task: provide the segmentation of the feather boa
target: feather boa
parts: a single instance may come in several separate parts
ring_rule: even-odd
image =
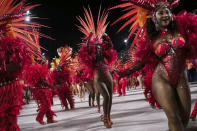
[[[45,101],[49,107],[51,107],[51,103],[52,91],[51,91],[47,89],[32,89],[32,95],[34,99],[38,105],[39,110],[41,106],[41,104],[43,104],[42,100],[43,101]]]
[[[71,82],[70,71],[66,69],[64,69],[60,72],[59,72],[56,70],[53,71],[51,75],[51,77],[53,81],[54,84],[57,85],[61,85],[62,87],[63,88],[58,88],[56,91],[56,93],[58,96],[61,102],[62,107],[66,107],[64,108],[68,109],[67,99],[70,104],[71,108],[74,108],[74,101],[73,97],[72,88],[69,88],[69,83]]]
[[[24,69],[25,65],[30,62],[27,49],[23,42],[21,40],[12,38],[10,37],[1,37],[0,44],[0,69],[1,73],[0,77],[3,79],[4,78],[12,78],[21,77],[21,74]],[[6,72],[6,64],[8,63],[16,63],[16,64],[20,63],[21,66],[20,70],[17,71],[13,73]]]
[[[19,111],[21,108],[22,103],[23,105],[22,95],[23,97],[23,86],[18,82],[20,81],[14,81],[16,82],[12,82],[12,83],[2,87],[0,87],[0,114],[2,113],[11,107],[15,107]],[[13,115],[19,115],[19,112],[17,112],[13,111]]]
[[[86,45],[82,45],[78,53],[79,61],[81,63],[85,66],[85,69],[82,69],[78,72],[80,72],[80,77],[78,73],[77,75],[77,77],[78,83],[81,78],[83,80],[87,78],[89,79],[93,79],[93,75],[92,75],[94,71],[94,67],[95,69],[98,63],[94,62],[96,61],[95,49],[94,45],[90,42],[89,44],[89,48],[88,49]]]
[[[97,63],[94,61],[96,61],[95,48],[95,47],[92,42],[89,43],[89,47],[88,49],[86,45],[82,45],[82,46],[79,51],[78,53],[79,59],[79,61],[87,67],[91,69],[89,70],[92,70],[101,64],[101,62]],[[102,54],[105,59],[104,60],[105,63],[109,66],[117,59],[117,55],[116,51],[111,48],[113,46],[108,42],[104,42],[100,45],[102,45]]]
[[[11,37],[6,37],[2,36],[0,40],[0,78],[2,83],[5,80],[7,82],[16,78],[20,78],[24,69],[24,68],[28,61],[28,55],[26,47],[23,42],[18,39],[15,39]],[[0,130],[14,130],[18,131],[20,130],[18,126],[16,120],[17,122],[16,116],[20,114],[20,110],[22,109],[23,99],[23,87],[18,80],[17,80],[5,85],[0,87]],[[20,68],[16,71],[10,73],[7,69],[8,64],[16,64],[16,65],[20,64]],[[9,129],[7,128],[8,126],[9,124]],[[12,123],[8,123],[8,122],[8,121]],[[3,118],[4,120],[1,119]]]
[[[82,83],[88,80],[92,80],[94,75],[94,71],[87,67],[86,69],[80,69],[77,73],[77,75],[73,78],[75,79],[75,83],[81,83],[82,81]]]
[[[56,85],[60,85],[65,83],[66,82],[70,83],[71,81],[70,73],[69,70],[65,69],[63,69],[63,70],[59,72],[56,70],[53,71],[51,75],[51,77],[53,81],[54,84]]]
[[[72,90],[73,89],[68,87],[64,87],[62,88],[58,88],[56,92],[56,93],[58,96],[61,102],[62,107],[66,107],[64,108],[68,109],[68,105],[67,100],[69,103],[71,108],[74,108],[75,102],[74,103],[74,98]]]
[[[93,68],[95,67],[96,63],[95,64],[96,58],[95,52],[95,48],[90,42],[89,47],[88,49],[86,45],[82,45],[78,53],[79,59],[79,61],[87,67],[94,69]]]
[[[143,76],[143,81],[145,88],[145,89],[144,93],[145,97],[149,103],[155,103],[156,100],[155,99],[152,93],[152,76],[155,68],[158,64],[159,63],[159,59],[157,57],[153,52],[152,49],[152,43],[149,42],[146,38],[143,39],[138,42],[138,46],[136,50],[134,56],[135,54],[136,59],[134,60],[138,61],[146,63],[146,64],[141,71],[137,71],[136,73],[136,77],[138,74],[142,74]],[[155,100],[154,102],[151,100]],[[149,43],[148,45],[148,41]]]
[[[154,72],[154,70],[151,66],[147,65],[146,65],[143,70],[145,71],[143,72],[147,72],[143,74],[143,81],[145,88],[145,92],[144,93],[146,98],[148,99],[148,97],[147,97],[150,92],[152,92],[152,76]]]
[[[178,30],[183,36],[186,41],[186,45],[188,48],[188,49],[185,53],[186,57],[190,59],[192,58],[196,58],[197,56],[197,52],[196,54],[197,50],[197,15],[190,13],[186,13],[188,12],[184,11],[180,13],[175,17],[176,23],[177,21]]]
[[[113,63],[114,62],[117,60],[117,52],[113,49],[113,45],[111,40],[109,36],[106,36],[105,40],[102,42],[102,49],[103,55],[105,58],[105,63],[109,66],[111,66]]]
[[[23,74],[23,77],[24,79],[30,86],[35,87],[39,87],[43,86],[41,82],[40,84],[40,80],[46,80],[46,82],[49,82],[50,77],[49,76],[49,70],[47,66],[46,65],[42,65],[37,63],[33,64],[32,64],[27,68],[26,69]]]
[[[110,66],[114,63],[112,62],[115,62],[117,58],[117,52],[113,49],[109,49],[104,52],[105,62],[108,66]]]
[[[154,54],[152,50],[153,50],[152,44],[151,42],[146,39],[148,38],[145,38],[139,41],[136,49],[134,55],[136,59],[134,60],[137,61],[142,62],[142,61],[147,64],[153,65],[157,64],[159,60],[158,59],[156,55]]]

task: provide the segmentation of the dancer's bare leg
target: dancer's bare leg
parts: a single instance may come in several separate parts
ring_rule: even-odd
[[[191,108],[191,100],[190,89],[187,82],[186,77],[184,74],[183,76],[179,83],[177,88],[176,88],[177,90],[178,98],[177,98],[179,103],[178,104],[180,110],[180,114],[182,122],[184,126],[185,127],[186,127],[189,121],[190,114]]]
[[[98,113],[100,113],[100,93],[96,93],[96,99],[97,103]]]
[[[110,116],[111,112],[112,102],[113,86],[113,80],[110,73],[108,71],[107,77],[107,81],[104,83],[106,83],[106,87],[109,93],[109,98],[110,96],[109,100],[108,111],[108,118],[111,124],[113,124],[111,120],[111,114]]]
[[[109,111],[110,99],[110,95],[106,85],[104,82],[99,82],[98,84],[97,82],[97,87],[99,91],[103,97],[103,107],[104,117],[104,121],[103,121],[105,126],[108,128],[111,128],[111,123],[109,121],[108,117]]]
[[[154,95],[156,99],[159,103],[163,109],[168,119],[168,123],[170,130],[171,131],[184,131],[184,126],[181,119],[180,112],[177,100],[177,92],[176,87],[172,87],[167,80],[163,78],[159,75],[153,75],[152,86],[153,95]]]

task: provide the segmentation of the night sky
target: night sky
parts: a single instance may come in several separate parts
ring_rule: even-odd
[[[57,48],[65,45],[69,45],[75,49],[73,50],[75,50],[79,49],[77,45],[80,43],[80,38],[84,35],[77,30],[76,24],[80,25],[76,18],[76,16],[83,16],[83,7],[88,7],[89,4],[96,21],[98,12],[100,5],[104,8],[108,8],[116,5],[122,1],[120,0],[31,0],[34,2],[32,3],[41,4],[41,6],[34,8],[31,12],[32,14],[41,18],[48,18],[46,19],[42,19],[38,21],[38,22],[47,26],[52,27],[50,28],[43,28],[42,27],[41,32],[50,36],[54,38],[56,40],[49,40],[42,38],[40,41],[41,46],[45,47],[48,51],[44,51],[46,54],[50,59],[57,55],[56,50]],[[128,29],[123,30],[122,32],[117,34],[116,32],[122,23],[121,23],[114,26],[108,26],[107,31],[107,33],[111,38],[114,44],[114,47],[118,52],[128,47],[130,42],[129,41],[127,46],[124,42],[123,42],[126,37],[127,39],[128,34],[128,32],[127,34]],[[186,5],[186,0],[182,0],[179,7],[175,10],[175,13],[179,12],[180,10],[185,9],[188,11],[190,11],[194,10],[196,6],[194,2],[192,3],[193,2],[188,3],[191,0],[187,0],[187,1],[188,6],[184,6]],[[121,14],[120,10],[114,10],[109,13],[108,21],[110,21],[110,23],[114,22],[117,18],[121,16]]]

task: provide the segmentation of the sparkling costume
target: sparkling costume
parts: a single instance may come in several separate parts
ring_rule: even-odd
[[[180,12],[177,16],[173,16],[174,21],[177,23],[177,32],[174,36],[170,35],[168,31],[162,30],[158,36],[153,40],[148,39],[145,32],[145,28],[144,23],[145,25],[146,19],[150,16],[147,16],[149,10],[153,10],[156,8],[154,2],[148,1],[146,0],[142,1],[138,1],[128,0],[128,3],[124,3],[124,4],[113,7],[112,9],[117,8],[124,7],[129,9],[130,6],[132,6],[137,10],[133,10],[126,15],[128,16],[122,16],[121,18],[114,22],[114,24],[121,20],[126,18],[131,17],[130,21],[121,27],[119,31],[123,29],[127,25],[134,21],[135,23],[132,27],[130,34],[137,30],[136,37],[132,43],[131,47],[133,47],[134,43],[138,43],[136,49],[132,52],[134,61],[131,65],[130,70],[128,69],[125,75],[133,73],[141,69],[144,72],[150,72],[143,74],[145,87],[146,87],[145,92],[151,92],[152,82],[152,76],[154,72],[161,72],[157,74],[163,75],[170,84],[177,87],[178,82],[186,82],[183,74],[184,74],[186,59],[190,59],[196,56],[196,49],[197,37],[196,39],[197,22],[196,15],[190,13],[184,12]],[[155,40],[163,38],[161,37],[168,37],[168,41],[163,41],[155,46]],[[174,8],[178,5],[179,1],[171,1],[170,8]],[[132,17],[135,12],[137,17]],[[154,97],[152,94],[150,98]]]
[[[62,107],[65,107],[65,109],[69,109],[68,107],[68,103],[70,104],[70,108],[73,109],[74,107],[74,102],[72,88],[70,86],[72,76],[70,75],[72,74],[71,69],[72,71],[71,67],[73,66],[72,64],[71,57],[72,51],[70,47],[63,47],[61,52],[60,61],[53,72],[51,73],[51,77],[53,80],[54,85],[56,89],[56,93],[58,96],[61,102]]]
[[[20,1],[16,4],[15,0],[5,0],[1,1],[0,8],[1,8],[0,13],[0,131],[19,131],[20,129],[17,123],[17,117],[20,113],[22,107],[23,101],[23,85],[19,82],[22,77],[22,73],[27,65],[29,65],[30,61],[30,52],[35,53],[38,49],[35,42],[31,39],[35,36],[30,32],[34,31],[32,27],[36,27],[40,24],[34,23],[25,23],[24,21],[25,17],[24,12],[38,5],[33,5],[25,6],[24,1]]]
[[[21,107],[23,103],[23,85],[20,84],[19,80],[21,77],[22,72],[24,68],[26,61],[28,58],[27,50],[24,44],[21,40],[12,38],[10,37],[1,37],[0,44],[0,53],[1,51],[0,59],[1,63],[0,72],[1,81],[0,82],[0,130],[3,131],[18,131],[20,130],[17,124],[17,116],[18,116],[20,112],[18,112],[22,109]],[[18,66],[16,69],[12,69],[13,65],[9,70],[10,63],[11,64]],[[20,67],[18,64],[19,63],[20,63]]]
[[[30,87],[31,88],[33,97],[36,102],[38,106],[38,111],[37,109],[38,114],[36,118],[36,122],[37,121],[41,124],[45,124],[43,120],[44,116],[45,114],[47,118],[47,122],[50,123],[54,121],[54,118],[55,114],[52,110],[51,107],[52,101],[52,89],[49,83],[51,83],[51,81],[48,67],[46,66],[48,65],[42,65],[37,63],[33,63],[26,69],[23,75],[24,79],[28,84]]]
[[[179,4],[179,0],[164,0],[160,1],[156,0],[129,0],[125,3],[112,8],[126,8],[125,11],[129,11],[125,15],[121,16],[115,23],[123,19],[129,20],[121,27],[119,31],[123,29],[126,25],[131,24],[129,38],[134,32],[136,33],[130,49],[136,48],[133,51],[133,56],[134,61],[128,63],[131,65],[126,70],[120,73],[121,76],[129,75],[140,70],[145,73],[143,73],[145,89],[145,95],[147,99],[148,97],[150,103],[156,103],[155,98],[158,100],[166,114],[170,130],[177,131],[184,130],[188,123],[190,111],[191,103],[191,97],[185,73],[185,68],[186,60],[189,59],[196,58],[197,40],[197,15],[184,11],[180,12],[177,16],[172,15],[170,10],[174,9]],[[150,32],[154,30],[156,32]]]
[[[109,71],[109,68],[112,63],[116,60],[116,52],[117,51],[113,50],[113,46],[112,42],[108,36],[104,34],[107,27],[106,21],[107,19],[108,14],[105,10],[103,13],[99,14],[97,24],[97,28],[95,29],[93,17],[89,8],[89,12],[85,9],[85,23],[84,20],[80,17],[78,17],[79,20],[82,26],[79,26],[79,30],[83,33],[84,33],[86,37],[82,43],[81,47],[78,53],[79,59],[80,62],[86,67],[86,71],[94,82],[95,91],[96,90],[102,90],[100,93],[103,95],[104,99],[104,103],[103,107],[104,113],[104,121],[103,119],[104,124],[107,128],[111,128],[112,123],[110,118],[110,114],[112,101],[112,93],[113,83],[111,75]],[[98,107],[98,111],[100,109],[99,105]]]

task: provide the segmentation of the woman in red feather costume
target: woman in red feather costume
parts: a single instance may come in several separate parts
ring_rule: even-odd
[[[4,0],[0,2],[0,60],[0,115],[0,131],[19,131],[20,129],[17,123],[17,116],[19,115],[23,102],[22,97],[23,99],[23,87],[19,81],[21,79],[22,73],[25,68],[24,68],[30,61],[30,53],[36,52],[39,50],[35,42],[31,37],[34,37],[34,34],[32,33],[33,29],[32,27],[36,28],[40,24],[34,23],[25,23],[25,11],[26,11],[38,5],[32,5],[24,6],[24,0],[16,4],[16,1],[12,0]]]
[[[85,8],[85,21],[80,17],[78,17],[79,20],[82,26],[79,26],[80,31],[85,34],[87,38],[85,40],[82,44],[82,45],[78,53],[79,59],[79,61],[85,65],[89,73],[93,75],[92,79],[93,79],[95,90],[98,90],[104,98],[103,103],[104,119],[103,121],[106,128],[111,128],[112,124],[113,124],[111,120],[110,115],[112,103],[112,96],[113,82],[112,77],[109,71],[109,67],[111,64],[116,58],[116,52],[112,49],[113,45],[109,37],[105,33],[106,28],[107,26],[106,21],[108,14],[105,10],[101,15],[99,11],[99,14],[97,22],[97,29],[95,30],[93,17],[92,16],[90,9],[89,8],[89,13]]]
[[[0,38],[0,53],[1,51],[0,58],[1,63],[0,70],[0,75],[1,79],[0,84],[0,130],[3,131],[18,131],[20,130],[17,124],[17,117],[19,114],[19,112],[23,103],[23,85],[20,84],[19,79],[23,70],[25,65],[25,61],[28,59],[27,54],[26,46],[24,44],[21,40],[10,37],[2,36]]]
[[[43,120],[45,114],[47,118],[47,123],[53,123],[58,122],[54,120],[54,115],[56,114],[52,111],[51,107],[52,101],[52,92],[51,85],[48,83],[51,83],[50,77],[49,70],[47,66],[46,61],[44,61],[41,59],[36,61],[38,62],[37,63],[33,63],[29,66],[26,69],[23,74],[24,79],[25,81],[30,87],[32,91],[32,94],[34,99],[38,105],[38,114],[36,118],[36,122],[37,120],[40,124],[44,125],[46,124]],[[42,65],[43,64],[45,65]]]
[[[177,16],[173,16],[170,9],[174,9],[178,4],[180,0],[164,0],[160,1],[156,0],[129,0],[124,5],[115,7],[126,7],[132,12],[130,12],[119,19],[118,21],[122,19],[130,17],[125,25],[121,29],[125,27],[128,23],[133,22],[131,29],[130,36],[136,31],[136,35],[133,43],[137,43],[137,47],[135,51],[135,62],[132,67],[119,74],[123,76],[131,74],[138,70],[142,69],[146,65],[150,65],[152,69],[152,73],[149,74],[151,78],[149,82],[151,85],[150,89],[154,96],[161,106],[166,114],[168,121],[169,127],[171,131],[184,131],[188,123],[190,114],[191,106],[191,101],[190,90],[187,81],[185,73],[185,66],[186,60],[191,58],[196,57],[197,43],[197,15],[191,13],[183,12],[179,13]]]
[[[65,107],[65,110],[69,109],[68,106],[68,101],[70,105],[71,110],[72,109],[74,108],[74,102],[72,88],[70,87],[71,79],[71,75],[72,73],[70,68],[72,67],[71,54],[72,56],[72,49],[69,47],[62,47],[58,49],[58,53],[60,56],[60,61],[56,67],[51,74],[51,76],[53,80],[54,85],[56,89],[56,93],[58,96],[60,100],[63,107]]]

